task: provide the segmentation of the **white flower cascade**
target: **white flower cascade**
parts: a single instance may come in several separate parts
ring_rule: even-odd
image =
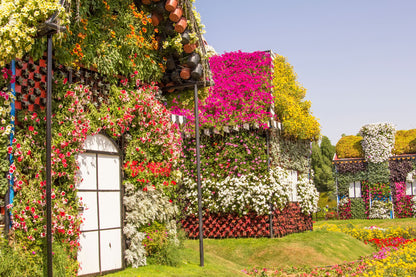
[[[396,129],[393,124],[389,123],[375,123],[365,125],[361,128],[359,133],[363,138],[362,145],[365,155],[366,160],[373,163],[379,163],[387,161],[390,156],[391,156],[391,152],[394,146]]]
[[[169,239],[175,244],[179,244],[176,234],[176,222],[173,217],[179,212],[176,206],[169,202],[169,199],[158,190],[148,187],[148,191],[137,190],[132,183],[125,183],[126,195],[124,198],[124,204],[126,208],[126,222],[123,231],[130,243],[129,247],[125,251],[126,262],[134,268],[141,266],[145,266],[147,262],[145,248],[142,243],[146,236],[144,232],[139,232],[140,228],[155,221],[166,224]]]
[[[270,202],[275,207],[282,209],[288,204],[294,185],[289,177],[289,171],[283,169],[278,167],[271,170],[267,178],[260,179],[255,174],[249,174],[238,177],[228,177],[219,182],[208,179],[201,182],[202,197],[203,207],[213,213],[229,213],[246,214],[253,210],[256,214],[263,215],[271,213]],[[296,186],[300,206],[305,214],[309,214],[316,211],[319,197],[317,191],[312,182],[302,175]],[[184,185],[185,188],[184,197],[192,204],[187,207],[187,214],[197,214],[197,184],[191,178],[184,178]]]

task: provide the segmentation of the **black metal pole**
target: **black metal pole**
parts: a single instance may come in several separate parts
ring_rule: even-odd
[[[269,227],[270,229],[270,238],[272,238],[274,237],[273,226],[273,214],[274,210],[273,203],[273,194],[271,195],[270,206]],[[267,157],[267,161],[268,175],[270,172],[270,151],[269,146],[270,148],[270,136],[269,129],[267,129],[266,132],[266,145]],[[272,126],[271,123],[270,126]]]
[[[47,277],[53,277],[52,256],[52,203],[51,192],[52,188],[51,167],[51,151],[52,135],[51,131],[52,111],[52,65],[52,34],[48,34],[47,37],[47,87],[46,110],[46,206],[47,246]]]
[[[195,105],[194,109],[195,117],[195,129],[196,147],[197,169],[197,177],[198,199],[198,205],[199,227],[199,237],[200,259],[200,266],[202,267],[204,266],[204,262],[203,239],[203,230],[202,207],[202,196],[201,187],[200,164],[200,141],[199,119],[198,96],[198,87],[195,83],[194,90],[194,101]]]

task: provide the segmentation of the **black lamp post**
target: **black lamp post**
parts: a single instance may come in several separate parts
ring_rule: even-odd
[[[47,35],[47,84],[46,107],[46,225],[47,229],[46,231],[47,253],[47,276],[52,277],[53,275],[52,241],[52,199],[51,194],[52,190],[51,161],[52,127],[52,70],[53,48],[52,37],[54,33],[67,30],[64,26],[59,25],[54,22],[57,17],[57,11],[51,18],[39,26],[39,30],[38,35],[41,36]],[[64,0],[60,0],[60,5],[64,5]]]

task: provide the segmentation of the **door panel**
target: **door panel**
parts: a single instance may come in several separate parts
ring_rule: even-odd
[[[99,192],[100,222],[100,228],[103,229],[120,227],[120,192],[103,192]]]
[[[120,168],[119,159],[115,159],[113,155],[104,155],[100,154],[98,157],[98,162],[99,166],[98,171],[98,188],[101,190],[120,190],[120,177],[119,170]]]
[[[84,203],[84,207],[83,218],[86,218],[85,219],[81,225],[80,230],[82,231],[93,230],[97,230],[98,228],[97,204],[97,193],[95,192],[90,192],[80,191],[79,190],[78,195],[81,199],[82,196],[82,202]]]
[[[93,232],[82,232],[80,236],[80,244],[81,248],[78,254],[78,260],[81,264],[81,267],[78,273],[80,275],[95,273],[100,271],[99,264],[99,257],[97,254],[99,253],[98,230]]]
[[[78,184],[78,189],[83,190],[89,190],[93,189],[93,190],[97,189],[97,177],[96,172],[97,174],[96,154],[92,153],[85,153],[78,155],[78,162],[80,167],[79,176],[83,180]]]
[[[106,230],[100,232],[101,249],[101,270],[104,271],[121,268],[122,267],[121,242],[120,244],[121,238],[121,229],[116,229],[112,230]]]

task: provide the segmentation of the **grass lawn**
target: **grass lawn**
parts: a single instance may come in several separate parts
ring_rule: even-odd
[[[237,239],[204,239],[204,267],[199,267],[199,240],[185,240],[183,249],[178,252],[182,262],[178,267],[151,265],[135,269],[129,268],[123,271],[107,275],[113,277],[126,276],[142,277],[155,276],[248,276],[241,271],[255,267],[272,269],[288,267],[316,266],[331,265],[356,260],[361,256],[369,255],[374,252],[375,248],[345,234],[320,230],[289,235],[285,237],[272,239],[265,238]],[[360,227],[376,226],[386,228],[399,226],[404,227],[416,225],[416,218],[380,220],[341,220],[319,221],[313,225],[317,227],[326,224],[346,225],[351,224]]]
[[[180,252],[182,263],[177,267],[154,265],[133,269],[129,268],[123,271],[107,275],[108,276],[202,276],[248,276],[241,272],[244,269],[250,269],[254,267],[280,268],[288,266],[305,266],[328,265],[355,260],[362,256],[371,254],[375,249],[345,234],[322,231],[314,231],[290,235],[282,238],[270,239],[266,238],[248,239],[224,239],[220,240],[204,239],[205,267],[199,267],[199,240],[185,240],[185,247]]]

